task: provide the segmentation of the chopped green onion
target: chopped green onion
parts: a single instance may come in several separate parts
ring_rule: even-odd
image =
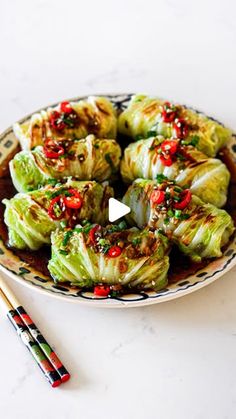
[[[68,252],[64,250],[60,249],[59,248],[59,253],[63,255],[68,255]]]
[[[147,138],[153,137],[157,136],[157,132],[155,130],[151,130],[147,132]]]
[[[182,190],[180,187],[176,186],[174,187],[174,191],[179,193],[183,191]]]
[[[140,134],[139,134],[135,136],[135,141],[138,141],[143,139],[143,136]]]
[[[174,216],[176,217],[174,218],[180,219],[182,215],[182,211],[180,210],[175,210]]]
[[[116,173],[116,169],[113,162],[111,157],[110,154],[111,153],[106,153],[105,155],[105,159],[110,166],[112,174]]]
[[[174,213],[172,209],[169,209],[167,212],[167,213],[169,217],[173,217],[174,215]]]
[[[64,228],[67,226],[67,222],[68,221],[64,220],[60,222],[60,225],[63,229]]]
[[[174,201],[179,202],[181,201],[181,197],[177,196],[174,196],[174,199],[173,197]]]
[[[53,178],[49,178],[48,180],[47,178],[47,183],[53,186],[55,186],[57,184],[58,180]]]
[[[65,247],[68,243],[73,233],[73,230],[68,230],[64,235],[64,237],[62,243],[63,247]]]
[[[197,135],[195,135],[191,137],[191,140],[189,144],[193,146],[196,146],[198,143],[200,139],[201,138]]]
[[[118,225],[119,229],[122,230],[126,229],[127,228],[127,224],[126,221],[122,220],[124,221],[121,221]]]
[[[86,219],[85,219],[81,221],[81,225],[83,225],[83,226],[89,223],[90,222]]]
[[[141,238],[137,237],[138,238],[134,238],[132,241],[132,244],[135,245],[135,246],[140,244],[141,242]]]
[[[83,232],[86,233],[90,233],[88,232],[92,229],[92,225],[90,224],[83,227]]]
[[[186,156],[185,158],[182,154],[179,153],[176,153],[176,156],[179,160],[184,161],[186,160]]]
[[[181,216],[182,220],[184,220],[190,218],[190,214],[184,213],[186,214],[182,214],[182,218]]]
[[[162,183],[166,180],[168,180],[168,178],[166,176],[162,174],[158,174],[156,177],[156,179],[158,183]]]
[[[83,232],[83,228],[81,227],[80,228],[76,228],[73,230],[77,233],[79,233]]]

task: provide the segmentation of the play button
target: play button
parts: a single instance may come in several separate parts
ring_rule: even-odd
[[[130,212],[131,210],[128,206],[113,198],[110,198],[109,201],[109,221],[112,222],[116,221],[117,220]]]

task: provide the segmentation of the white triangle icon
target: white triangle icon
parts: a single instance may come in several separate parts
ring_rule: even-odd
[[[130,212],[131,210],[128,206],[117,200],[113,198],[110,198],[109,201],[109,221],[112,222],[116,221],[117,220]]]

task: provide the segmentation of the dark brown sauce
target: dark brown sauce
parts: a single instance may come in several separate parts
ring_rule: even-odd
[[[169,280],[169,283],[174,283],[186,278],[190,275],[194,274],[199,270],[208,265],[209,260],[205,260],[200,263],[193,263],[189,258],[185,256],[174,246],[170,255],[170,268],[168,276]],[[49,247],[46,246],[35,252],[32,251],[12,249],[10,250],[29,266],[35,269],[40,273],[49,277],[49,272],[47,267],[51,252]],[[2,199],[6,198],[10,198],[14,196],[16,192],[9,175],[6,169],[4,169],[4,174],[6,173],[5,177],[0,177],[0,235],[7,246],[8,240],[8,235],[7,228],[4,222],[4,213],[5,207],[2,203]],[[230,185],[227,203],[225,209],[231,214],[236,226],[236,196],[235,192],[236,186],[236,167],[228,150],[221,151],[221,152],[219,157],[224,161],[231,173],[232,180]],[[116,196],[122,196],[126,188],[120,179],[113,185],[116,191]]]

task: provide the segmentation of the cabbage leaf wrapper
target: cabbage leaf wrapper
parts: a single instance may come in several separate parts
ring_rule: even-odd
[[[90,134],[94,134],[98,138],[116,138],[117,124],[116,112],[112,104],[106,97],[90,96],[86,99],[77,101],[63,102],[54,107],[50,107],[45,110],[40,111],[32,115],[30,119],[25,122],[13,124],[13,129],[16,136],[20,143],[23,150],[29,150],[39,145],[43,145],[46,138],[56,138],[79,139],[84,138]]]
[[[226,245],[234,231],[234,226],[232,218],[225,210],[219,209],[210,204],[204,203],[187,189],[182,189],[173,182],[164,180],[162,183],[152,180],[137,179],[129,188],[123,198],[123,202],[131,208],[131,213],[126,216],[130,224],[134,224],[141,228],[148,226],[153,229],[160,229],[172,242],[176,244],[183,253],[187,255],[194,261],[199,262],[205,258],[221,257],[222,253],[222,247]]]
[[[188,185],[192,193],[196,195],[206,203],[210,203],[220,208],[225,205],[227,198],[228,187],[230,179],[230,174],[226,166],[221,160],[214,158],[209,158],[192,145],[182,145],[176,140],[169,141],[160,136],[142,140],[130,144],[125,150],[121,165],[121,172],[123,179],[127,184],[138,178],[151,179],[155,179],[163,175],[171,180],[175,180],[178,185],[183,186]],[[170,154],[171,158],[170,165],[165,165],[165,159],[161,159],[162,155],[162,147],[168,147],[169,143],[176,149],[176,153]]]
[[[162,99],[149,97],[144,95],[139,94],[133,96],[127,108],[120,115],[118,119],[118,131],[123,134],[130,136],[136,141],[137,137],[146,138],[150,135],[161,135],[166,138],[179,137],[179,134],[183,134],[186,139],[190,139],[194,136],[198,136],[199,140],[197,145],[198,149],[210,157],[215,157],[219,150],[225,146],[232,136],[232,132],[215,120],[184,106],[176,104],[171,104]],[[179,123],[177,119],[181,122],[184,122],[184,129],[182,133],[175,124]],[[163,118],[163,109],[166,110],[167,103],[172,114],[165,113]]]
[[[52,256],[48,266],[51,275],[56,282],[69,282],[82,288],[90,288],[98,284],[106,284],[112,286],[116,285],[122,288],[139,289],[141,290],[152,289],[156,291],[167,285],[167,273],[169,266],[169,259],[168,255],[169,245],[167,238],[157,232],[152,232],[147,229],[140,231],[136,228],[126,229],[118,232],[115,225],[103,228],[98,225],[92,225],[90,231],[85,232],[83,228],[77,228],[73,230],[57,230],[52,233]]]
[[[115,140],[101,139],[96,139],[94,135],[89,135],[85,139],[70,141],[63,139],[53,142],[54,147],[63,153],[59,158],[50,158],[50,150],[42,146],[38,146],[33,150],[27,150],[17,153],[11,161],[9,166],[12,180],[14,185],[18,192],[26,192],[34,190],[46,184],[51,179],[60,179],[71,176],[79,180],[94,180],[101,182],[113,178],[119,169],[121,150],[119,145]]]
[[[33,192],[25,193],[19,193],[9,200],[4,198],[3,202],[6,206],[4,216],[4,220],[8,228],[9,236],[9,245],[14,248],[35,250],[39,249],[42,245],[51,243],[51,234],[58,226],[73,225],[79,222],[85,222],[86,220],[97,221],[102,224],[106,224],[108,220],[108,199],[113,196],[113,189],[106,185],[99,184],[94,181],[76,181],[68,180],[65,184],[60,183],[54,186],[49,185]]]

